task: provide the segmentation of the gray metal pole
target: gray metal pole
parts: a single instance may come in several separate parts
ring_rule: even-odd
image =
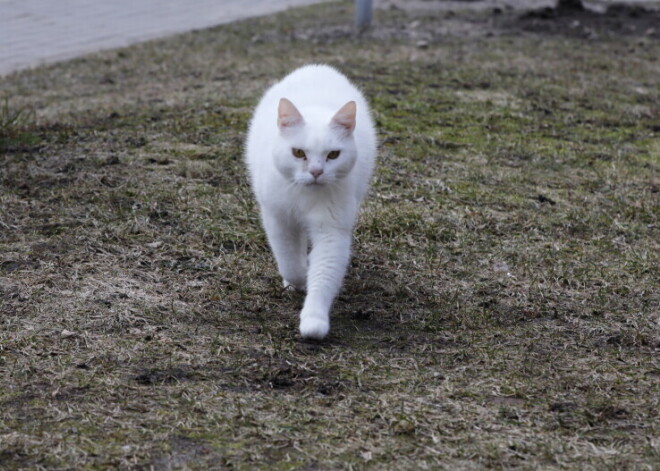
[[[371,25],[372,17],[372,0],[355,0],[355,13],[356,27],[360,30],[366,29]]]

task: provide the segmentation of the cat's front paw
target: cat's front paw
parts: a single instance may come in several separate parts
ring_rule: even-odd
[[[309,339],[315,339],[319,340],[325,338],[329,331],[329,321],[318,317],[306,316],[301,316],[300,329],[301,337]]]
[[[303,282],[291,282],[285,279],[283,279],[283,285],[285,289],[295,291],[299,291],[303,292],[305,291],[305,287]]]

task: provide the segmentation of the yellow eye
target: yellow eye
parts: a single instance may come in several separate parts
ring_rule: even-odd
[[[306,158],[306,154],[305,153],[302,149],[292,148],[292,154],[297,158]]]
[[[333,160],[339,157],[341,151],[335,150],[330,152],[327,155],[327,159],[332,160]]]

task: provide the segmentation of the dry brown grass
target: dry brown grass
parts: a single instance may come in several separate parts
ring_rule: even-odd
[[[356,38],[346,26],[351,9],[341,2],[189,34],[13,75],[0,82],[12,110],[35,110],[35,116],[3,132],[0,183],[0,459],[2,469],[467,469],[651,470],[658,467],[658,346],[658,87],[657,36],[601,32],[592,38],[523,32],[527,20],[491,13],[411,16],[401,12],[379,12],[377,30]],[[335,308],[331,337],[321,344],[300,341],[295,328],[302,297],[282,290],[261,229],[241,162],[242,142],[252,106],[268,84],[294,67],[312,61],[336,64],[363,87],[373,104],[381,136],[380,168],[358,226],[352,268]]]

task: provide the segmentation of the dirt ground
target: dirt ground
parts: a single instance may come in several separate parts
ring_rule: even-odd
[[[504,8],[465,10],[388,8],[376,11],[373,29],[359,34],[353,30],[351,2],[334,2],[98,54],[0,78],[0,366],[0,469],[445,470],[516,469],[589,470],[654,470],[660,466],[659,210],[660,206],[658,12],[618,7],[605,14],[543,10],[528,13]],[[330,337],[324,342],[302,342],[295,329],[302,296],[283,290],[264,237],[242,163],[243,138],[252,109],[267,86],[293,68],[312,61],[335,64],[359,85],[371,102],[380,138],[379,166],[356,230],[351,268],[334,310]]]

